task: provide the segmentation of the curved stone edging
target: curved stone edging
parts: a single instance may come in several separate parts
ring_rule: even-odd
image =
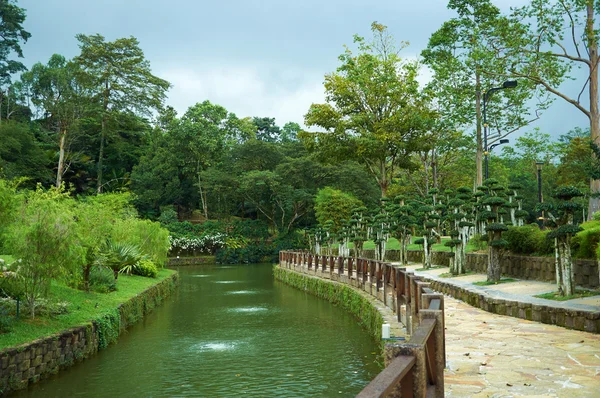
[[[35,383],[73,365],[77,362],[84,360],[117,340],[120,333],[150,312],[175,290],[179,280],[177,272],[138,294],[108,313],[86,324],[79,326],[21,345],[0,351],[0,395],[11,391],[25,388],[31,383]]]
[[[212,265],[216,264],[215,256],[205,256],[201,257],[172,257],[168,258],[167,266],[170,267],[182,266],[201,265]]]
[[[457,285],[435,279],[419,274],[422,280],[430,283],[431,288],[435,290],[451,296],[473,306],[495,314],[510,316],[522,319],[544,323],[592,333],[600,333],[600,309],[597,311],[591,311],[579,310],[557,306],[538,304],[505,299],[491,296],[485,292],[479,291],[473,291]]]
[[[325,299],[334,304],[340,306],[354,315],[368,331],[377,342],[381,341],[381,328],[383,323],[389,323],[391,326],[391,336],[396,337],[405,337],[405,332],[398,323],[395,315],[392,310],[387,307],[381,302],[365,292],[355,289],[351,286],[338,282],[298,272],[275,265],[274,268],[274,278],[291,286],[310,293],[320,298]]]

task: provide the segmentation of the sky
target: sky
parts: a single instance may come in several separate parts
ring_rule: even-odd
[[[251,116],[274,117],[280,126],[290,121],[301,123],[311,103],[324,103],[323,78],[339,66],[338,56],[343,52],[345,44],[351,45],[354,34],[370,38],[370,25],[374,21],[384,24],[397,41],[407,41],[411,44],[400,54],[406,58],[417,58],[426,45],[431,34],[455,14],[446,8],[447,0],[185,0],[18,0],[18,5],[26,10],[27,18],[23,27],[33,35],[23,47],[26,65],[30,66],[37,62],[46,62],[54,52],[70,58],[79,54],[75,34],[101,34],[111,41],[123,37],[135,36],[151,65],[154,74],[172,83],[167,102],[181,114],[190,106],[208,99],[241,117]],[[590,124],[584,114],[562,100],[558,100],[531,128],[537,127],[556,138],[576,126],[586,127]],[[523,5],[526,0],[497,0],[493,3],[506,12],[510,7]],[[431,74],[425,69],[420,79],[424,84]],[[576,96],[577,90],[568,90]]]

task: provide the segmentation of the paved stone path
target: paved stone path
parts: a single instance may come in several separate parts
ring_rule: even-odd
[[[445,378],[446,397],[515,397],[526,396],[549,397],[600,397],[600,335],[570,330],[556,326],[492,314],[473,307],[453,298],[445,297],[446,317],[446,340],[447,366]]]
[[[600,335],[566,329],[561,327],[493,314],[471,306],[446,295],[445,299],[446,319],[446,341],[447,367],[445,375],[445,389],[447,397],[587,397],[600,398]],[[489,287],[500,294],[516,296],[528,296],[554,290],[552,284],[533,281],[520,281]],[[457,278],[463,283],[485,280],[485,276],[476,274]],[[596,297],[576,304],[596,305],[600,298]],[[445,268],[426,271],[430,275],[448,272]],[[419,268],[420,264],[408,268]]]

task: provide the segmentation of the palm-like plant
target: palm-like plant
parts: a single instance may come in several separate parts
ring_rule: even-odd
[[[130,273],[131,271],[140,260],[144,258],[138,246],[133,244],[120,242],[115,242],[111,240],[108,240],[101,251],[99,258],[100,263],[112,269],[114,273],[115,281],[117,280],[119,273]]]

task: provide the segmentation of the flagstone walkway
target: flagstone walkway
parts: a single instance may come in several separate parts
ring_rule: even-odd
[[[600,398],[600,335],[588,333],[516,318],[489,313],[446,295],[445,299],[446,321],[446,343],[447,365],[445,376],[445,389],[447,397],[585,397]],[[531,281],[495,285],[490,288],[507,295],[531,295],[553,290],[553,284]],[[458,278],[463,283],[485,280],[485,276],[472,275]],[[587,300],[586,305],[600,305],[599,297]],[[429,275],[448,271],[445,269],[427,271]]]

